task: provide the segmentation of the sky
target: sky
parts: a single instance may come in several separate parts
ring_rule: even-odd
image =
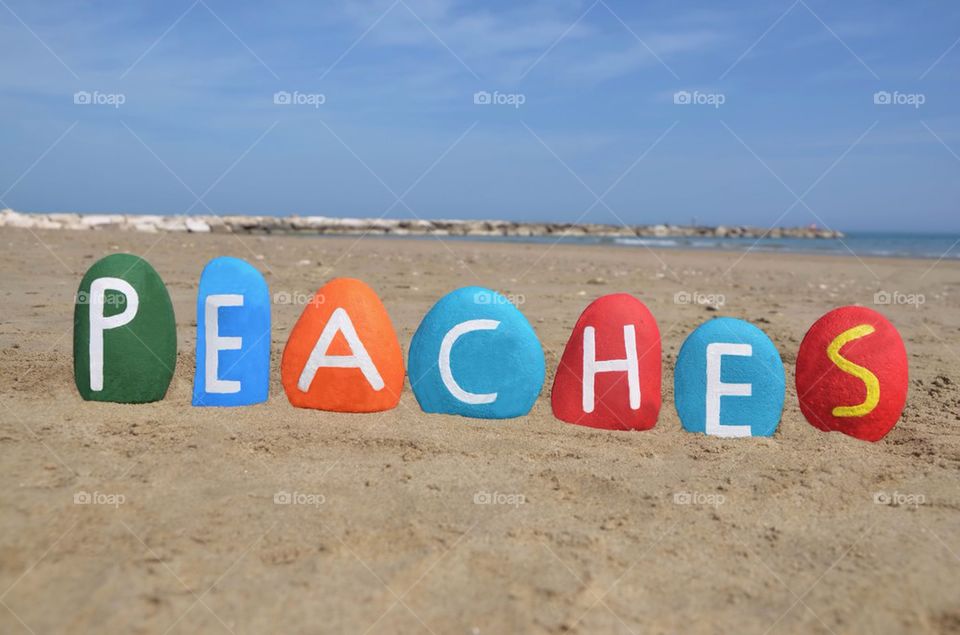
[[[403,218],[473,218],[625,224],[680,223],[773,226],[817,225],[842,230],[960,232],[960,4],[953,2],[840,2],[785,0],[727,3],[704,2],[399,0],[261,3],[219,0],[175,0],[137,3],[0,0],[0,207],[39,212],[281,214]]]

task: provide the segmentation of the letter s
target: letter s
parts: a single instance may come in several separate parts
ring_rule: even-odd
[[[875,409],[879,402],[880,392],[879,380],[873,372],[846,359],[840,353],[841,348],[849,342],[869,335],[875,332],[875,328],[867,323],[849,329],[839,334],[830,344],[827,349],[827,354],[830,360],[842,371],[859,379],[864,383],[866,390],[866,397],[862,404],[850,406],[836,406],[831,413],[836,417],[858,417],[867,415]]]

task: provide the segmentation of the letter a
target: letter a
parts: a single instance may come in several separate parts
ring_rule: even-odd
[[[383,390],[385,383],[370,356],[357,334],[349,315],[343,308],[337,308],[331,316],[315,345],[297,383],[298,389],[303,392],[308,391],[319,368],[359,368],[370,385],[375,391]],[[343,333],[351,351],[351,355],[328,355],[327,352],[337,332]]]
[[[374,290],[360,280],[338,277],[324,285],[315,293],[291,331],[281,359],[281,381],[288,399],[296,407],[338,412],[376,412],[392,409],[398,405],[403,387],[405,372],[400,344],[386,309]]]

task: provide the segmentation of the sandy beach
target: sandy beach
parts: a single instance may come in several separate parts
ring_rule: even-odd
[[[285,633],[960,633],[960,262],[768,254],[444,240],[36,230],[3,228],[0,444],[0,632]],[[465,285],[487,286],[513,298],[535,328],[546,352],[547,382],[530,416],[503,422],[423,414],[407,385],[398,409],[377,414],[345,415],[292,408],[279,385],[280,353],[308,295],[338,275],[363,279],[381,295],[405,349],[423,314],[446,292]],[[165,400],[143,406],[82,402],[73,384],[72,341],[73,296],[83,273],[96,259],[120,251],[141,255],[155,267],[169,287],[177,318],[179,350],[175,377]],[[627,291],[645,302],[659,322],[664,349],[664,407],[652,431],[619,433],[567,425],[551,416],[549,392],[558,358],[580,312],[597,296]],[[881,310],[902,333],[910,361],[910,394],[901,422],[884,440],[873,444],[813,429],[800,413],[793,384],[795,355],[805,331],[825,312],[848,303]],[[763,328],[779,349],[788,378],[781,426],[771,439],[719,439],[682,432],[673,404],[673,368],[681,342],[697,325],[718,315],[744,318]],[[228,409],[191,407],[198,277],[206,261],[221,254],[244,258],[262,271],[275,297],[271,397],[265,405]],[[923,302],[875,305],[875,294],[882,292]]]

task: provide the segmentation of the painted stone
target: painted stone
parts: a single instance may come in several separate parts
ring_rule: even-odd
[[[160,400],[165,396],[174,372],[177,347],[175,318],[172,305],[166,286],[151,265],[138,256],[122,253],[110,255],[93,264],[85,274],[79,286],[74,313],[74,367],[75,383],[82,398],[86,400],[125,403],[142,403]]]
[[[398,405],[403,385],[404,373],[403,356],[395,330],[385,307],[373,289],[359,279],[339,278],[331,281],[318,290],[306,307],[292,330],[284,350],[281,363],[281,380],[289,401],[296,407],[342,412],[374,412],[392,409]]]
[[[676,364],[674,381],[675,405],[683,427],[688,431],[724,437],[773,436],[780,420],[785,396],[785,373],[780,356],[775,346],[762,330],[743,320],[721,317],[703,324],[690,334],[681,347]]]
[[[659,330],[654,317],[642,302],[629,294],[622,293],[603,296],[590,304],[578,319],[559,363],[552,388],[551,401],[554,414],[558,419],[574,424],[613,430],[644,430],[652,428],[656,423],[661,405],[661,342]]]
[[[408,364],[411,384],[417,401],[425,412],[455,414],[476,418],[502,419],[521,416],[529,412],[541,391],[545,376],[545,361],[541,345],[533,329],[521,312],[502,295],[482,287],[464,287],[442,297],[426,314],[411,341]]]
[[[802,341],[796,361],[796,388],[801,411],[813,426],[824,431],[837,431],[866,441],[877,441],[885,436],[899,420],[905,405],[908,391],[908,360],[903,340],[894,326],[881,313],[865,307],[847,306],[830,311],[815,322]]]
[[[218,257],[208,263],[201,274],[197,299],[197,327],[196,360],[192,404],[196,406],[239,406],[260,403],[267,400],[269,387],[271,332],[271,304],[267,285],[261,273],[244,260],[230,257]]]

